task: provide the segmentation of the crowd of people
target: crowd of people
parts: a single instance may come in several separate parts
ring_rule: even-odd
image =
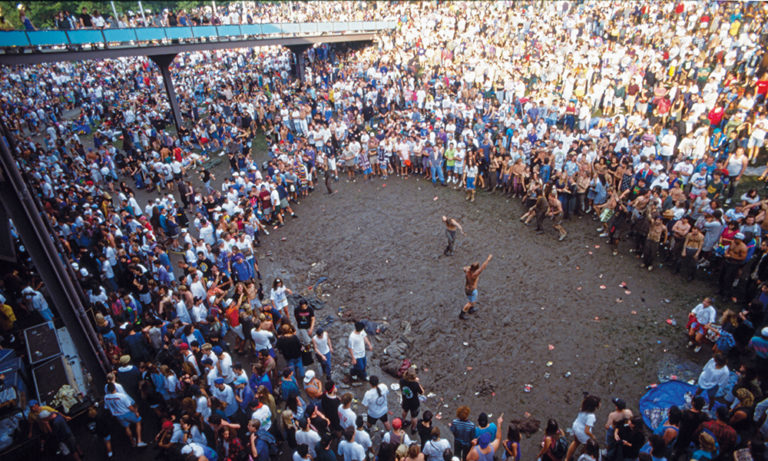
[[[301,21],[328,18],[397,19],[397,30],[377,38],[374,46],[357,50],[312,48],[303,82],[293,78],[291,53],[278,47],[178,55],[172,69],[186,125],[178,133],[168,127],[169,107],[156,71],[147,59],[132,58],[5,69],[0,78],[5,127],[21,170],[36,192],[59,246],[84,290],[101,342],[114,364],[100,405],[89,413],[111,457],[111,420],[116,420],[136,448],[152,440],[165,456],[186,459],[266,459],[286,450],[293,459],[411,461],[521,459],[520,430],[480,413],[475,424],[468,406],[458,407],[449,442],[429,411],[419,411],[424,390],[412,368],[404,371],[398,386],[403,413],[390,421],[389,389],[366,365],[372,346],[361,321],[344,338],[332,338],[318,326],[309,304],[289,305],[290,290],[279,277],[261,273],[256,256],[259,241],[297,217],[293,207],[322,183],[330,194],[336,181],[423,176],[435,185],[463,190],[469,203],[497,194],[519,197],[526,213],[520,219],[542,231],[549,217],[563,241],[571,217],[592,217],[616,254],[628,245],[647,271],[665,265],[673,271],[710,280],[724,309],[719,325],[712,298],[693,309],[687,329],[694,351],[714,340],[714,356],[704,367],[691,408],[671,410],[663,428],[647,438],[642,421],[617,397],[600,440],[595,415],[601,399],[586,396],[568,437],[557,421],[548,420],[540,452],[524,454],[546,461],[664,459],[765,459],[768,352],[768,241],[761,240],[768,226],[761,186],[737,194],[748,167],[760,159],[768,127],[764,44],[768,35],[765,5],[760,3],[474,2],[427,3],[273,2],[243,14],[235,2],[207,21]],[[13,347],[24,317],[55,318],[33,269],[27,266],[5,276],[0,321],[5,346]],[[29,401],[32,429],[64,454],[80,456],[64,414]],[[205,11],[149,14],[160,21],[205,22]],[[261,166],[250,155],[255,136],[266,135],[271,161]],[[338,379],[368,387],[361,399],[365,415],[353,410],[354,392],[340,392]],[[102,27],[87,11],[60,28]],[[470,271],[475,284],[481,268],[469,268],[464,316],[472,310]],[[229,177],[216,179],[211,165],[219,159],[229,161]],[[148,435],[142,419],[157,421],[161,432]],[[461,225],[446,218],[447,230],[455,232]]]
[[[337,2],[314,5],[307,7],[299,2],[294,2],[290,5],[280,5],[273,2],[224,2],[217,7],[215,3],[184,9],[167,8],[154,11],[149,9],[133,11],[127,10],[119,12],[107,6],[101,9],[83,6],[80,11],[63,9],[55,13],[50,29],[69,30],[119,28],[225,25],[272,23],[294,23],[315,22],[315,14],[333,21],[365,21],[381,14],[374,12],[379,5],[375,3],[368,4],[358,1],[353,5],[345,6]],[[20,3],[19,12],[19,22],[24,29],[29,31],[36,30],[36,26],[27,14],[26,8]],[[12,30],[11,26],[0,11],[0,30]]]

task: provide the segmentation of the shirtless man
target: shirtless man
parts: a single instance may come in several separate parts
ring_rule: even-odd
[[[453,255],[456,236],[456,232],[457,230],[461,231],[462,235],[466,235],[462,227],[459,222],[455,219],[442,216],[442,220],[446,227],[446,233],[448,241],[448,245],[444,251],[444,256],[449,256]]]
[[[472,263],[470,266],[465,266],[463,269],[465,273],[465,291],[468,301],[463,307],[459,315],[460,319],[465,320],[467,319],[467,315],[476,312],[477,308],[473,305],[476,302],[478,293],[477,286],[479,276],[487,266],[492,258],[492,254],[489,254],[486,260],[481,264],[477,262]]]
[[[564,240],[567,234],[566,230],[563,228],[562,224],[563,212],[562,205],[558,199],[556,193],[552,192],[548,198],[549,210],[548,215],[552,217],[553,221],[553,226],[559,233],[559,241]]]

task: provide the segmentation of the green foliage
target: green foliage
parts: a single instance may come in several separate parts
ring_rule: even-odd
[[[22,27],[19,17],[17,6],[20,2],[25,6],[27,16],[37,29],[55,29],[55,15],[62,10],[66,10],[75,15],[79,14],[84,6],[90,13],[95,9],[100,11],[104,17],[113,16],[112,7],[109,1],[0,1],[0,6],[7,22],[17,29]],[[153,13],[167,8],[176,11],[183,9],[187,11],[205,5],[211,5],[211,1],[196,1],[192,0],[178,1],[162,1],[149,0],[141,2],[144,9],[150,9]],[[129,1],[119,0],[114,2],[115,9],[120,17],[128,11],[139,13],[138,1]],[[232,2],[224,1],[217,1],[217,6],[224,6]]]

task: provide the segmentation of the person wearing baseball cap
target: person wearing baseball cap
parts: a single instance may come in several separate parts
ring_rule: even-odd
[[[221,376],[227,384],[231,384],[234,380],[233,364],[231,356],[221,348],[223,347],[217,345],[212,348],[213,353],[217,356],[218,360],[216,364],[220,378]]]
[[[615,409],[609,414],[605,424],[606,431],[605,440],[606,447],[613,447],[615,443],[614,430],[621,422],[632,418],[633,414],[631,410],[627,408],[625,400],[619,397],[614,397],[611,402],[615,405]]]
[[[226,418],[229,418],[237,412],[238,406],[232,387],[225,383],[225,379],[220,377],[219,377],[214,380],[214,386],[211,390],[212,392],[212,396],[219,400],[224,406],[224,414]]]
[[[321,381],[316,376],[315,371],[311,369],[306,371],[303,380],[304,385],[304,389],[311,403],[315,405],[320,405],[320,400],[323,394],[323,386]]]
[[[481,459],[492,459],[499,447],[502,435],[503,413],[497,418],[496,431],[495,438],[489,432],[485,432],[480,435],[477,440],[477,445],[470,450],[466,458],[467,461],[478,461]]]
[[[403,444],[407,446],[411,445],[411,440],[407,433],[402,429],[402,418],[393,418],[391,425],[391,430],[385,433],[382,439],[382,443],[393,443],[397,445]]]

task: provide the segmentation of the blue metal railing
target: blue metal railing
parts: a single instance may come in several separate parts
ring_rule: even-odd
[[[0,48],[20,47],[57,46],[110,45],[137,45],[141,42],[160,42],[176,40],[191,40],[203,38],[216,41],[280,35],[310,34],[356,32],[375,32],[395,29],[396,21],[381,21],[363,22],[353,21],[347,22],[300,23],[257,24],[177,27],[156,27],[112,29],[50,30],[26,31],[0,31]]]

